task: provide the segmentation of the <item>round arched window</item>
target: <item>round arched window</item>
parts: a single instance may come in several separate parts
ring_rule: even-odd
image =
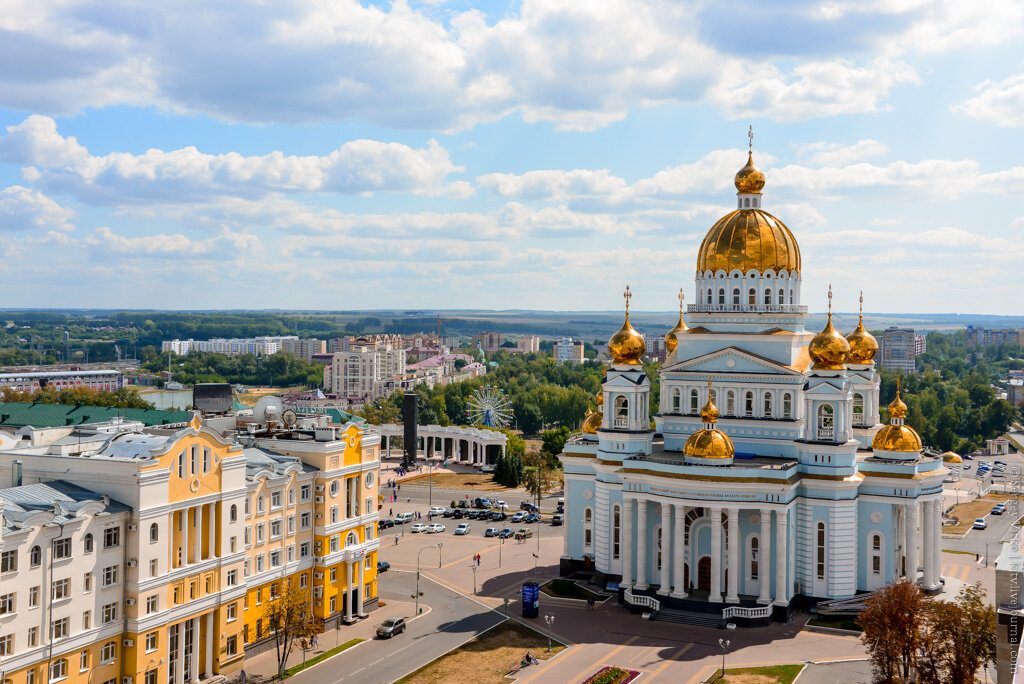
[[[333,480],[330,486],[330,494],[333,496],[337,496],[340,490],[340,485],[338,480]]]

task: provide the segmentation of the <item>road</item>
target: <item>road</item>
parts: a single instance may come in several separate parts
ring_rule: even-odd
[[[290,681],[299,684],[331,684],[352,683],[367,684],[392,682],[421,667],[486,630],[503,621],[503,615],[422,576],[420,588],[424,595],[420,603],[430,605],[431,611],[410,622],[407,631],[391,639],[367,641],[325,663],[293,676]],[[416,577],[414,572],[403,572],[392,570],[381,578],[379,595],[383,600],[408,601],[415,593]]]

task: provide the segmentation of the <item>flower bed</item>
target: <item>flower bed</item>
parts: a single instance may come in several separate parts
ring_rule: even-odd
[[[583,684],[626,684],[636,678],[640,673],[639,671],[629,670],[613,666],[608,666],[603,668],[583,682]]]

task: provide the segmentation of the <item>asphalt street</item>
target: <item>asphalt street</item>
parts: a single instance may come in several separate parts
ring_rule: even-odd
[[[420,588],[424,595],[420,600],[422,605],[430,605],[431,611],[409,623],[407,631],[388,640],[375,639],[366,642],[326,662],[292,677],[291,681],[297,684],[385,684],[397,680],[503,621],[502,615],[421,575]],[[415,595],[416,577],[414,572],[393,571],[381,578],[379,595],[383,600],[408,601]]]

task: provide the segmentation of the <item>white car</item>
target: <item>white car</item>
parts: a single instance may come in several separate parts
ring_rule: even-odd
[[[431,515],[443,515],[445,508],[441,506],[434,506],[430,508],[429,513]]]
[[[445,526],[439,523],[434,523],[426,526],[426,532],[431,534],[445,531]]]
[[[470,524],[466,523],[459,524],[454,532],[455,535],[467,535],[470,531]]]
[[[502,510],[504,510],[508,508],[508,504],[504,501],[498,501],[496,505],[496,507]]]
[[[410,532],[415,533],[423,532],[427,530],[428,526],[422,523],[416,523],[410,528]]]
[[[983,518],[979,518],[974,521],[973,525],[973,529],[982,530],[987,529],[987,521]]]

